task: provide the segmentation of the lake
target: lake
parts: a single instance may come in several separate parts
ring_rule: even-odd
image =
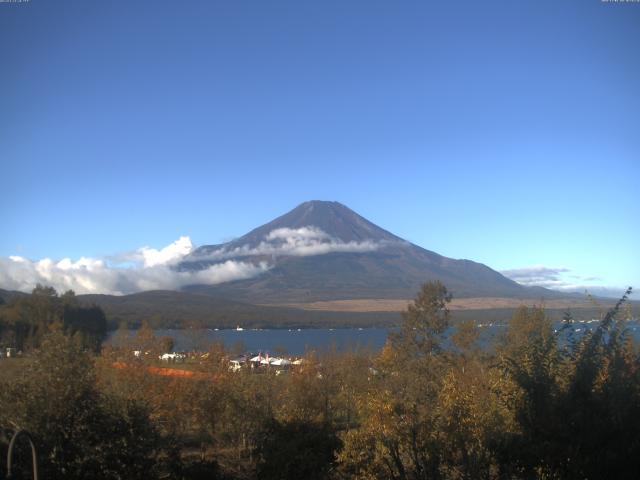
[[[159,329],[155,331],[157,337],[167,336],[173,338],[175,342],[174,351],[207,350],[213,343],[221,342],[229,349],[242,351],[275,353],[281,351],[294,355],[302,355],[309,351],[326,351],[332,349],[339,351],[366,349],[377,351],[383,347],[390,331],[396,329],[378,328],[339,328],[334,329],[222,329],[218,330],[208,329]],[[482,344],[487,345],[506,328],[504,324],[479,324]],[[574,326],[577,336],[596,327],[598,322],[578,322]],[[635,321],[628,323],[629,333],[640,342],[640,325]],[[107,342],[111,341],[112,333]]]
[[[367,328],[361,329],[347,328],[345,329],[247,329],[239,331],[235,329],[222,329],[218,330],[208,329],[191,330],[187,329],[161,329],[155,330],[156,337],[168,336],[173,338],[175,342],[174,351],[207,350],[212,343],[223,342],[226,348],[241,351],[274,353],[280,350],[292,355],[302,355],[309,351],[320,351],[334,348],[339,351],[362,349],[380,350],[383,346],[388,335],[389,329],[383,328]]]

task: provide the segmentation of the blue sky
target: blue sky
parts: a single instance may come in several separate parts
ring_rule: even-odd
[[[310,199],[338,200],[375,223],[423,247],[451,257],[474,259],[500,271],[535,267],[540,275],[580,286],[640,287],[640,3],[604,3],[599,0],[446,2],[336,1],[128,1],[30,1],[26,3],[0,3],[0,219],[0,257],[20,256],[31,260],[101,258],[149,246],[158,250],[185,235],[196,245],[218,243],[240,235]]]

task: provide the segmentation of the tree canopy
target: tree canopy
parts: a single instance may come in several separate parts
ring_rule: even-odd
[[[94,305],[86,305],[79,303],[72,289],[60,295],[51,287],[38,285],[33,290],[31,294],[15,298],[0,308],[0,343],[18,350],[23,350],[38,347],[42,339],[52,326],[58,324],[69,335],[78,334],[84,346],[98,353],[107,334],[107,320],[102,309]]]

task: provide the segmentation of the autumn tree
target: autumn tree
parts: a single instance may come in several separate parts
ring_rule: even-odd
[[[503,381],[499,372],[491,368],[491,356],[481,348],[479,327],[472,320],[458,323],[452,336],[453,343],[448,353],[448,363],[435,407],[438,411],[436,429],[440,432],[441,446],[443,454],[442,470],[446,478],[459,479],[492,479],[496,472],[497,459],[494,454],[494,448],[511,429],[511,415],[502,402],[496,390]]]
[[[517,425],[517,430],[498,453],[501,457],[500,463],[517,475],[567,479],[634,478],[640,470],[640,376],[640,364],[637,346],[632,340],[624,324],[617,317],[629,294],[630,289],[604,317],[592,331],[573,334],[574,327],[555,329],[541,308],[521,308],[512,320],[501,355],[503,368],[512,384],[499,393],[513,410]]]
[[[21,379],[0,387],[0,425],[5,433],[26,428],[36,440],[43,477],[53,479],[84,479],[154,478],[154,455],[157,447],[157,436],[143,405],[135,402],[121,402],[118,398],[105,396],[96,387],[92,359],[86,351],[79,337],[65,336],[61,330],[55,330],[43,337],[40,349],[35,353]]]
[[[441,387],[446,361],[440,354],[444,334],[449,325],[450,316],[447,305],[451,298],[445,286],[438,281],[426,283],[403,314],[403,322],[398,333],[390,335],[390,340],[383,350],[374,368],[379,372],[371,381],[370,390],[361,399],[361,426],[344,436],[345,446],[340,454],[341,468],[344,474],[353,478],[430,479],[442,478],[441,464],[443,457],[440,433],[436,427],[438,423],[437,400]]]

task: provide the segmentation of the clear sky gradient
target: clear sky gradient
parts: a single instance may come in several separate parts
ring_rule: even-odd
[[[406,1],[70,1],[31,0],[26,3],[0,3],[0,257],[19,255],[33,260],[108,256],[147,245],[158,249],[187,234],[196,245],[218,243],[243,234],[310,199],[337,200],[386,229],[421,246],[450,257],[474,259],[500,271],[536,266],[566,269],[561,278],[577,285],[640,286],[640,3],[606,3],[599,0],[410,2]]]

